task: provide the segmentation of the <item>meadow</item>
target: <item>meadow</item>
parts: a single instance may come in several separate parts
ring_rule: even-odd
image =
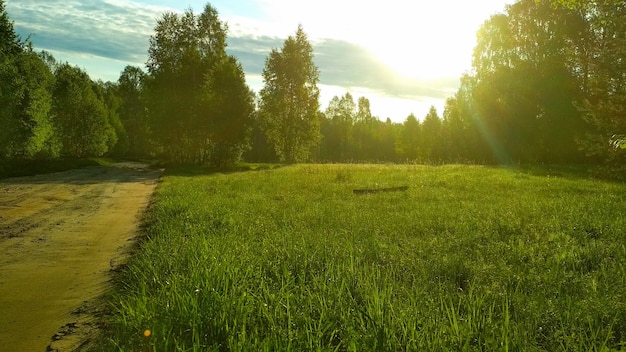
[[[446,351],[455,350],[598,351],[626,349],[626,185],[595,180],[569,173],[476,166],[359,165],[296,165],[277,168],[227,173],[170,171],[163,177],[145,220],[144,237],[138,251],[118,279],[118,289],[110,300],[115,314],[109,319],[102,350],[137,351]],[[353,189],[378,189],[404,186],[409,189],[357,195]]]

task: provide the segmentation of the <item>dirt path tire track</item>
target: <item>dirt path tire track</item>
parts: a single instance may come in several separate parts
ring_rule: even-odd
[[[88,340],[94,329],[94,312],[98,310],[97,301],[108,289],[112,270],[123,263],[136,235],[140,217],[148,204],[160,173],[137,163],[123,163],[108,167],[95,167],[37,176],[0,180],[0,338],[2,351],[73,351]]]

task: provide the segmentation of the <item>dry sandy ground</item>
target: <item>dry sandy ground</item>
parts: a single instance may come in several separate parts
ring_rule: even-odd
[[[160,173],[135,163],[122,163],[109,167],[95,167],[46,175],[0,180],[0,351],[73,351],[90,340],[97,328],[97,316],[102,307],[99,301],[110,285],[113,271],[123,263],[136,235],[141,215],[147,205]]]

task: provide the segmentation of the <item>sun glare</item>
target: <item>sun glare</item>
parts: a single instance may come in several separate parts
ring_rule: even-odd
[[[453,7],[451,1],[439,1],[437,2],[410,2],[396,18],[389,18],[384,26],[391,29],[392,34],[385,41],[369,42],[372,49],[380,59],[399,74],[408,78],[422,80],[430,80],[445,77],[459,76],[470,67],[472,49],[475,43],[475,32],[482,20],[489,15],[476,8],[456,1]]]
[[[285,0],[262,0],[274,23],[289,23],[289,32],[293,31],[293,20],[297,19],[312,36],[320,39],[327,38],[343,39],[360,44],[373,52],[376,57],[399,74],[408,78],[423,80],[428,80],[445,77],[459,76],[470,68],[472,48],[475,44],[475,34],[481,24],[493,13],[503,10],[506,0],[486,0],[478,2],[455,0],[424,1],[386,0],[384,4],[372,2],[323,0],[296,2]]]
[[[476,32],[484,21],[492,14],[503,10],[512,0],[483,0],[476,2],[461,0],[416,1],[396,0],[387,0],[383,3],[348,0],[304,0],[300,1],[284,0],[258,0],[260,12],[258,22],[247,22],[248,27],[256,31],[268,36],[285,37],[292,34],[297,25],[301,24],[312,41],[322,41],[326,39],[341,40],[362,46],[378,60],[401,77],[426,83],[460,78],[462,74],[470,69],[472,52],[476,39]],[[324,86],[322,104],[324,109],[333,96],[340,96],[349,90],[356,96],[364,96],[371,100],[372,112],[382,119],[390,117],[395,121],[403,121],[409,113],[415,113],[418,118],[423,118],[432,104],[442,114],[444,99],[425,96],[419,99],[395,96],[384,90],[369,85],[370,91],[358,91],[366,87],[336,87]],[[262,78],[256,77],[252,85],[258,90],[262,85]],[[397,82],[401,84],[414,82]]]
[[[430,41],[421,42],[426,44],[423,49],[393,45],[382,45],[378,48],[373,50],[380,60],[401,76],[410,79],[425,81],[446,77],[458,76],[465,70],[469,63],[452,50],[438,43],[429,43]]]

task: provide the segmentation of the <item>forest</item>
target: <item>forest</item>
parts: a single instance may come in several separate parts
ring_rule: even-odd
[[[164,163],[227,166],[243,160],[253,162],[477,163],[482,164],[598,164],[618,172],[626,167],[626,2],[613,0],[590,1],[564,0],[544,1],[520,0],[486,20],[478,31],[471,70],[461,77],[458,92],[447,99],[441,115],[434,107],[423,117],[411,114],[400,124],[371,115],[369,99],[346,94],[332,99],[324,110],[319,104],[319,70],[315,64],[313,49],[302,26],[267,56],[263,72],[264,88],[256,94],[247,86],[243,69],[237,58],[226,54],[228,27],[209,3],[199,15],[189,10],[181,14],[165,13],[157,21],[150,41],[146,68],[126,66],[117,82],[94,81],[83,69],[57,60],[48,52],[36,52],[30,40],[16,35],[3,0],[0,2],[0,162],[19,160],[50,160],[109,156],[118,158],[159,160]]]

